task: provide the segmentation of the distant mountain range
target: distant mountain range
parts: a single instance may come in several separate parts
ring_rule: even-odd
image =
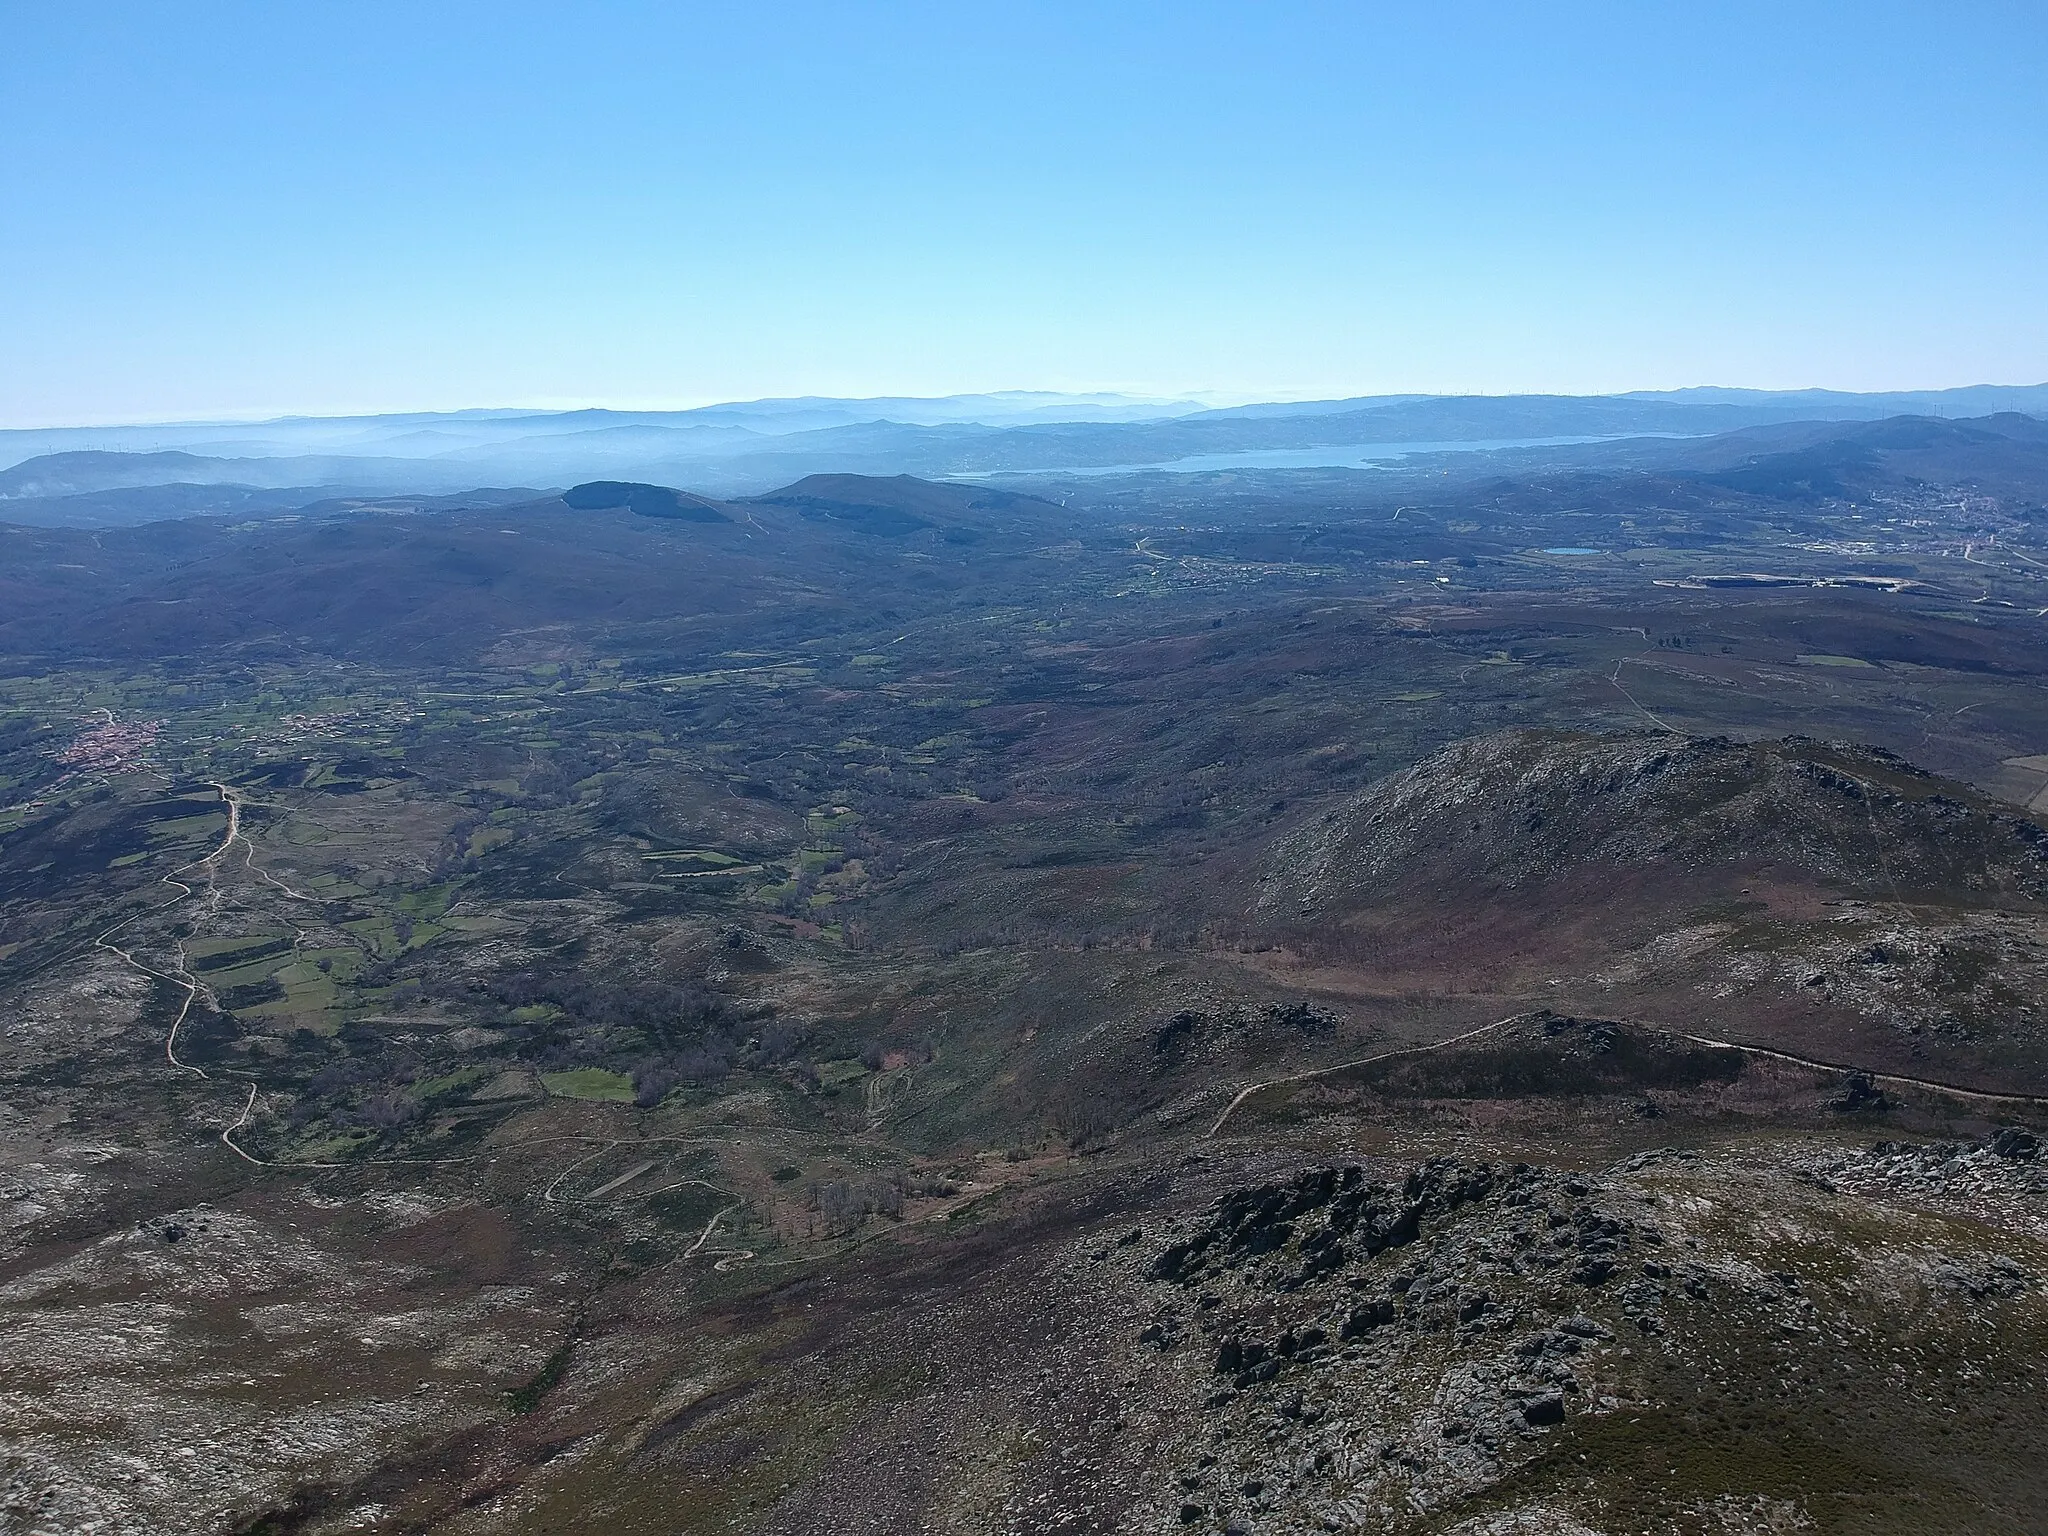
[[[195,513],[270,510],[336,495],[437,494],[490,486],[547,488],[607,477],[681,485],[716,495],[748,494],[815,473],[911,474],[932,477],[1226,467],[1234,456],[1275,454],[1338,465],[1369,455],[1652,437],[1699,438],[1793,423],[1870,421],[1902,416],[1958,418],[2005,412],[2048,417],[2048,385],[1879,394],[1705,388],[1602,396],[1382,396],[1209,408],[1196,400],[1018,392],[933,398],[806,398],[721,404],[683,411],[502,410],[0,431],[0,522],[106,526]]]

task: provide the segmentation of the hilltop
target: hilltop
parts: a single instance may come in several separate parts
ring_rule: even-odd
[[[1632,900],[1689,902],[1759,879],[1868,900],[1979,905],[2048,903],[2048,833],[1978,793],[1934,777],[1883,749],[1797,738],[1753,741],[1652,732],[1603,735],[1515,730],[1459,743],[1363,791],[1289,839],[1276,853],[1263,902],[1266,911],[1310,918],[1325,928],[1376,902],[1513,892],[1540,903],[1548,885],[1582,885],[1591,866],[1607,877],[1633,876],[1645,886]]]
[[[292,517],[232,522],[197,518],[94,531],[6,529],[3,535],[13,603],[0,621],[0,644],[34,654],[165,655],[222,645],[304,646],[336,655],[387,656],[429,646],[445,658],[476,656],[510,630],[538,623],[646,623],[745,613],[775,597],[826,608],[853,600],[845,577],[858,568],[870,599],[913,579],[969,590],[1002,578],[1001,561],[1034,542],[1078,530],[1077,520],[1050,502],[999,491],[844,475],[814,478],[761,498],[729,503],[664,486],[593,481],[557,496],[493,492],[444,498],[347,498],[311,504]]]
[[[1313,965],[1391,985],[1454,973],[1488,977],[1488,987],[1596,1008],[1616,1006],[1846,1065],[1885,1066],[1997,1089],[2030,1082],[2048,1061],[2048,1021],[2033,1001],[2046,981],[2037,937],[2048,909],[2048,828],[1964,786],[1922,772],[1890,753],[1843,743],[1518,730],[1457,743],[1329,810],[1275,846],[1260,881],[1257,910],[1268,931]]]

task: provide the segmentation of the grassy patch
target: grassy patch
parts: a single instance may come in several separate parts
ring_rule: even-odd
[[[507,1401],[515,1414],[526,1415],[534,1411],[546,1395],[564,1376],[573,1356],[574,1338],[566,1341],[551,1354],[538,1372],[528,1383],[507,1393]]]
[[[630,1102],[633,1097],[633,1087],[630,1077],[601,1068],[590,1067],[542,1074],[540,1080],[551,1095],[582,1100],[613,1102]]]
[[[646,1208],[664,1225],[677,1231],[698,1232],[717,1214],[735,1203],[729,1194],[702,1184],[693,1183],[676,1186],[653,1195],[646,1202]]]

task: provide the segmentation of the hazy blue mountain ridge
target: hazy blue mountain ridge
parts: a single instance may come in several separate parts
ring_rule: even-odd
[[[1793,451],[1838,435],[1837,427],[1907,416],[1935,425],[1967,405],[2012,424],[2048,414],[2048,385],[1877,395],[1708,389],[1609,396],[1397,396],[1196,410],[1188,403],[1029,395],[842,401],[815,399],[743,402],[672,413],[607,410],[472,412],[0,433],[0,499],[8,521],[59,526],[106,526],[109,519],[236,511],[253,491],[298,491],[305,502],[331,497],[453,493],[483,484],[561,486],[604,477],[685,486],[713,495],[746,495],[828,471],[933,477],[1054,474],[1141,466],[1215,468],[1234,455],[1332,453],[1331,465],[1420,451],[1541,445],[1550,458],[1730,470],[1750,454]],[[74,498],[155,487],[185,487],[175,494],[82,504]],[[2026,434],[2010,426],[1985,429],[2016,441]],[[192,491],[206,485],[224,489],[213,499]]]

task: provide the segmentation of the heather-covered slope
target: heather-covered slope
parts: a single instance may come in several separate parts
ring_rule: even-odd
[[[2037,822],[1880,750],[1800,739],[1746,742],[1669,735],[1518,731],[1460,742],[1352,796],[1277,844],[1261,877],[1255,911],[1267,935],[1337,988],[1435,985],[1632,1012],[1841,1063],[1893,1067],[1994,1088],[2032,1080],[2047,1052],[2048,835]]]
[[[1331,921],[1393,893],[1517,890],[1539,900],[1542,888],[1592,864],[1655,873],[1674,896],[1759,870],[1874,899],[1985,904],[2048,900],[2048,832],[1956,784],[1943,782],[1882,750],[1797,739],[1752,742],[1651,733],[1603,736],[1533,730],[1463,741],[1373,786],[1317,820],[1280,847],[1260,901],[1267,912]]]

